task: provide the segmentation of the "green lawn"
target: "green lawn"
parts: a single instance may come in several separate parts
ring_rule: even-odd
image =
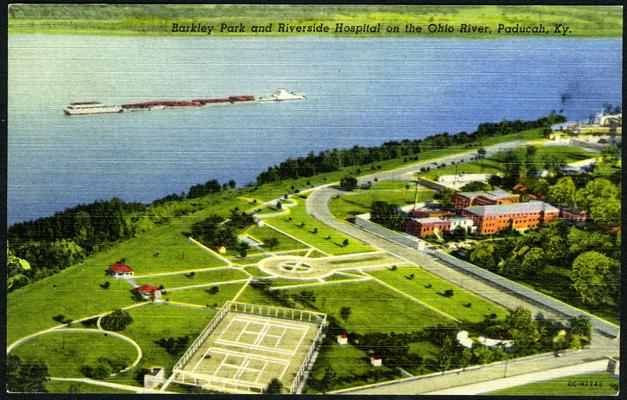
[[[341,346],[338,344],[334,337],[330,337],[322,343],[323,348],[320,352],[317,360],[312,369],[311,376],[315,379],[321,380],[324,376],[328,365],[337,373],[337,378],[350,377],[356,375],[362,374],[379,369],[385,371],[390,369],[384,365],[381,367],[376,367],[372,366],[366,353],[356,348],[349,344]],[[337,390],[345,388],[363,385],[368,383],[356,380],[353,381],[334,385],[332,390]],[[319,392],[306,385],[304,394],[317,394]]]
[[[270,249],[266,246],[262,246],[265,250],[271,252],[303,249],[307,249],[308,247],[301,243],[272,229],[265,227],[254,226],[254,227],[246,232],[255,239],[265,242],[271,238],[276,238],[278,241],[278,245],[272,249]]]
[[[124,360],[126,366],[130,366],[137,357],[137,351],[131,344],[118,338],[110,336],[96,330],[89,332],[54,332],[39,336],[15,348],[12,353],[24,359],[40,359],[47,364],[50,376],[70,378],[85,378],[78,369],[85,364],[95,366],[99,357]]]
[[[165,229],[141,240],[133,239],[123,243],[114,251],[110,252],[109,264],[124,257],[126,263],[134,269],[135,274],[139,275],[199,269],[225,265],[216,257],[193,244],[189,243],[185,237],[170,227],[166,227],[170,229]]]
[[[435,180],[440,176],[461,173],[490,173],[494,174],[502,172],[503,162],[505,154],[498,154],[482,160],[468,162],[461,164],[451,165],[441,168],[432,170],[420,175],[428,179]],[[554,157],[560,163],[568,163],[592,157],[596,154],[573,146],[537,146],[537,151],[534,163],[535,163],[539,171],[543,169],[544,162],[542,161],[545,156],[550,155]],[[524,155],[526,149],[520,148],[513,151]]]
[[[204,209],[173,221],[93,255],[83,261],[62,271],[9,293],[7,297],[7,342],[10,343],[21,337],[59,324],[51,319],[58,313],[75,320],[133,304],[130,291],[131,286],[123,280],[118,281],[106,275],[105,271],[110,264],[122,258],[139,273],[154,273],[224,265],[219,260],[187,242],[181,232],[189,230],[192,224],[214,213],[226,216],[231,209],[247,203],[242,200],[234,199],[233,193],[211,195],[199,200],[208,206]],[[111,286],[106,290],[100,287],[106,281],[111,281]]]
[[[195,285],[228,281],[248,278],[248,275],[241,271],[235,268],[223,269],[222,268],[212,271],[197,272],[192,276],[189,274],[182,274],[151,277],[147,277],[134,280],[139,284],[151,284],[157,286],[163,285],[165,289]]]
[[[370,247],[354,239],[344,235],[328,227],[312,217],[307,213],[305,208],[304,199],[298,199],[298,206],[291,209],[291,213],[286,216],[279,216],[266,219],[266,222],[282,231],[286,232],[319,249],[330,254],[335,255],[373,251]],[[346,247],[341,243],[347,238],[349,243]],[[316,228],[318,233],[314,233]],[[304,222],[305,226],[301,226]]]
[[[332,315],[350,332],[355,332],[363,334],[371,332],[408,332],[415,331],[440,324],[451,325],[451,321],[446,319],[376,283],[368,281],[341,285],[332,285],[306,288],[310,291],[314,291],[316,297],[315,305],[320,311]],[[340,310],[343,306],[351,308],[351,313],[347,321],[342,320],[340,316]],[[296,294],[304,289],[293,289],[286,292]]]
[[[158,304],[151,304],[130,310],[129,311],[133,319],[132,323],[120,332],[136,341],[142,349],[143,356],[138,368],[149,368],[157,366],[166,368],[166,376],[170,374],[170,370],[182,354],[171,355],[162,347],[154,342],[162,338],[177,337],[189,335],[189,346],[213,317],[215,313],[208,310]],[[130,374],[123,383],[131,385],[139,385],[134,379],[134,374]]]
[[[490,395],[506,396],[553,396],[557,395],[565,397],[574,396],[617,396],[619,389],[619,378],[613,376],[607,372],[601,372],[597,373],[585,374],[528,384],[492,392],[486,393]],[[581,386],[589,382],[594,382],[597,384]]]
[[[226,302],[232,300],[239,290],[244,286],[245,282],[241,283],[238,283],[216,286],[219,291],[215,294],[210,294],[208,291],[212,288],[210,287],[177,291],[166,293],[163,297],[166,299],[173,301],[195,304],[204,306],[208,305],[215,308],[219,308]]]
[[[251,274],[254,277],[269,277],[272,275],[267,274],[256,267],[245,267],[244,270]]]
[[[400,267],[395,271],[385,269],[367,272],[369,274],[415,298],[424,302],[460,320],[473,323],[480,322],[487,316],[494,313],[499,317],[504,318],[507,314],[506,310],[475,295],[430,273],[419,267]],[[444,291],[450,289],[454,291],[453,297],[443,297]],[[467,303],[472,303],[471,307],[464,307]],[[408,279],[411,274],[415,275],[413,279]],[[432,286],[427,288],[427,284]]]
[[[330,210],[338,219],[349,220],[357,215],[370,212],[374,201],[383,201],[400,205],[413,204],[415,197],[415,190],[412,183],[395,181],[393,182],[383,182],[375,184],[369,189],[359,189],[352,192],[348,192],[337,198],[330,201]],[[431,190],[420,190],[418,193],[418,201],[424,201],[433,199],[435,192]],[[410,189],[405,189],[408,184]]]
[[[73,393],[85,394],[124,394],[133,393],[135,392],[108,387],[107,387],[80,382],[56,381],[51,381],[46,382],[46,388],[49,393],[69,393],[71,389],[78,391]]]
[[[102,263],[92,260],[65,270],[10,293],[7,298],[7,344],[11,343],[19,338],[59,324],[51,318],[60,314],[75,320],[130,305],[135,303],[131,296],[131,287],[126,281],[113,279],[105,275],[102,267]],[[102,289],[99,285],[107,281],[111,282],[109,289]]]

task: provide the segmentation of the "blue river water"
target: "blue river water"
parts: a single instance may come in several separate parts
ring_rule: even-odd
[[[585,119],[608,103],[621,104],[622,44],[620,39],[517,39],[495,40],[419,39],[238,38],[195,37],[161,38],[48,35],[13,35],[9,36],[8,118],[8,224],[49,215],[74,205],[117,196],[125,200],[147,202],[213,178],[223,182],[234,178],[240,186],[254,181],[258,173],[290,156],[294,157],[331,148],[345,148],[357,145],[373,146],[392,139],[419,138],[438,132],[473,131],[480,122],[495,122],[505,119],[534,119],[554,110],[562,110],[569,119]],[[247,94],[268,95],[280,87],[308,95],[307,101],[242,105],[72,117],[65,116],[61,110],[70,102],[88,100],[117,104],[157,99],[186,99]]]

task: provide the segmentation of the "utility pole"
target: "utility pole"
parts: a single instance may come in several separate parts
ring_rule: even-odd
[[[415,197],[414,195],[414,209],[416,209],[418,201],[419,194],[418,190],[419,182],[418,184],[418,180],[416,177]]]

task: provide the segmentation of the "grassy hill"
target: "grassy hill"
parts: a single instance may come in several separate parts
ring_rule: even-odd
[[[325,5],[165,5],[83,5],[61,4],[50,5],[14,4],[9,9],[9,33],[63,33],[86,34],[171,35],[171,23],[229,24],[264,25],[270,23],[306,24],[325,23],[331,27],[330,33],[292,33],[280,35],[308,35],[337,36],[333,31],[337,22],[358,25],[368,23],[400,26],[400,32],[390,35],[416,37],[417,33],[404,33],[404,24],[424,25],[422,36],[499,37],[503,35],[450,33],[428,33],[425,28],[432,23],[458,26],[462,23],[495,26],[500,23],[508,25],[531,25],[544,24],[552,31],[553,24],[558,23],[572,27],[572,37],[620,37],[622,33],[622,7],[494,6],[437,6],[415,5],[394,6],[378,5],[367,6]],[[384,32],[380,34],[364,34],[357,36],[390,36]],[[354,33],[339,34],[346,37],[356,37]],[[508,36],[520,36],[515,33]]]

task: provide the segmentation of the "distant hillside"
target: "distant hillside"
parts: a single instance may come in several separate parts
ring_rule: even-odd
[[[423,6],[392,6],[296,5],[132,5],[14,4],[9,7],[9,32],[14,33],[35,33],[148,34],[164,34],[170,32],[172,21],[191,23],[230,23],[241,22],[250,24],[285,23],[326,23],[331,25],[340,21],[353,24],[374,23],[380,22],[401,25],[409,23],[426,25],[436,23],[456,25],[465,23],[495,26],[500,23],[512,25],[518,24],[525,25],[543,24],[552,30],[554,22],[573,27],[572,36],[617,37],[622,36],[622,7],[573,7],[541,6]],[[416,36],[402,31],[396,35]],[[454,32],[451,36],[469,36]],[[333,33],[318,33],[333,37]],[[477,34],[469,37],[480,37],[485,35]]]

